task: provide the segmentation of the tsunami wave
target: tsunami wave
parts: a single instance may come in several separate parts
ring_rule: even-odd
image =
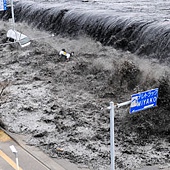
[[[169,63],[170,61],[170,21],[167,19],[159,20],[153,17],[144,17],[141,15],[136,18],[136,13],[122,14],[110,9],[106,10],[107,9],[101,7],[97,9],[94,5],[93,9],[86,6],[82,8],[79,4],[76,9],[75,6],[67,5],[61,3],[59,4],[44,4],[32,2],[17,2],[15,5],[15,22],[25,22],[41,30],[44,30],[56,34],[54,35],[72,36],[74,37],[83,34],[85,34],[91,37],[95,40],[100,42],[104,45],[112,46],[117,49],[120,49],[134,53],[141,56],[142,55],[146,56],[149,58],[154,58],[159,59],[160,62],[164,62]],[[8,20],[11,16],[11,11],[10,9],[6,11],[0,12],[0,17],[4,20]]]

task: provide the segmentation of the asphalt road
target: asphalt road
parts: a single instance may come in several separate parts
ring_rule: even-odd
[[[78,168],[77,166],[67,162],[59,161],[62,163],[61,164],[57,163],[54,159],[52,159],[37,148],[33,146],[30,146],[25,144],[23,139],[20,135],[14,134],[8,132],[8,136],[3,130],[0,130],[0,170],[49,170],[89,170],[86,168]],[[18,154],[13,153],[11,149],[10,150],[10,146],[12,146],[16,149],[17,153]],[[63,163],[64,166],[61,165]]]
[[[7,135],[4,131],[0,130],[0,170],[15,170],[13,169],[20,170],[31,170],[29,169],[36,170],[48,170],[51,169],[43,164],[32,155],[29,153],[15,142],[12,138]],[[11,146],[12,146],[16,149],[17,153],[13,153],[10,147]],[[62,170],[64,170],[64,168],[59,168]]]

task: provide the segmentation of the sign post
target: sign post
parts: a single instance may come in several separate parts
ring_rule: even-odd
[[[11,0],[11,9],[12,17],[13,29],[15,32],[15,23],[14,10],[13,0]]]
[[[115,112],[114,110],[115,106],[119,108],[119,107],[130,104],[131,101],[126,101],[128,102],[119,103],[121,104],[114,105],[114,102],[110,102],[110,107],[107,108],[110,109],[110,147],[111,163],[111,170],[115,170],[115,154],[114,150],[115,151],[114,136],[114,113],[115,115],[114,111]]]
[[[129,109],[130,114],[153,107],[157,105],[158,92],[158,88],[154,89],[153,89],[146,91],[131,95],[131,99],[132,100],[128,101],[118,104],[114,105],[114,102],[110,102],[110,107],[107,108],[110,109],[110,143],[111,163],[111,170],[115,170],[115,152],[114,135],[114,115],[115,113],[114,108],[116,107],[118,108],[126,105],[131,104],[130,107],[130,111]]]
[[[114,170],[115,166],[115,156],[114,149],[115,151],[114,146],[114,102],[110,102],[110,141],[111,151],[110,149],[111,153],[110,152],[111,156],[111,170]]]

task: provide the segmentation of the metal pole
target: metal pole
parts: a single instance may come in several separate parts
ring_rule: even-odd
[[[14,11],[13,0],[11,0],[11,11],[12,17],[13,29],[15,32],[15,24]]]
[[[15,154],[16,164],[16,170],[20,170],[19,169],[18,157],[16,147],[15,149],[14,145],[11,145],[10,147],[11,151]]]
[[[131,99],[130,101],[127,101],[122,103],[118,103],[117,105],[118,109],[119,107],[127,105],[131,103]]]
[[[114,143],[114,102],[110,102],[110,138],[111,152],[111,170],[114,170],[115,168],[115,159],[114,146],[115,148]]]
[[[19,170],[19,166],[17,153],[15,154],[16,158],[16,162],[17,170]]]
[[[115,107],[114,102],[110,102],[110,107],[107,108],[110,109],[110,143],[111,149],[110,147],[111,159],[111,170],[115,170],[115,151],[114,136],[114,113],[115,115],[114,110]],[[131,101],[127,101],[119,104],[116,104],[116,108],[117,106],[118,108],[122,106],[127,105],[131,103]]]

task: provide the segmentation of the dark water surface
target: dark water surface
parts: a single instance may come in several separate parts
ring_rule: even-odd
[[[29,144],[38,146],[51,156],[55,158],[67,158],[77,163],[83,163],[92,170],[110,170],[110,152],[109,115],[108,111],[102,108],[107,108],[110,100],[115,100],[118,102],[129,100],[131,94],[160,86],[160,106],[154,109],[145,111],[141,114],[131,115],[128,114],[127,107],[116,111],[115,122],[116,170],[126,170],[136,169],[144,165],[150,166],[156,164],[163,165],[167,163],[169,168],[169,134],[170,130],[169,125],[169,113],[170,91],[169,85],[170,41],[170,0],[123,0],[119,1],[113,0],[100,0],[84,2],[77,0],[39,1],[22,1],[15,3],[15,21],[18,23],[17,28],[21,30],[31,37],[34,32],[34,38],[38,38],[52,32],[56,35],[52,38],[45,38],[40,41],[33,42],[31,47],[25,51],[1,47],[1,82],[7,80],[11,82],[9,96],[7,96],[10,100],[1,104],[1,110],[2,120],[9,130],[18,133],[28,134],[31,136],[28,140]],[[75,51],[75,56],[71,62],[65,63],[58,61],[57,54],[63,47]],[[0,12],[0,17],[4,20],[8,20],[11,16],[10,9],[8,11]],[[4,29],[7,30],[7,24],[2,22],[0,28],[4,25]],[[35,32],[36,27],[42,32],[39,33]],[[61,147],[64,152],[57,152]],[[29,25],[29,29],[26,29],[25,23]],[[5,35],[3,30],[0,35]],[[166,79],[161,81],[162,77]],[[150,136],[152,138],[147,141]]]
[[[156,58],[164,62],[169,62],[170,58],[169,50],[170,52],[170,2],[165,0],[141,0],[137,1],[133,0],[125,1],[116,0],[110,1],[104,1],[98,0],[94,1],[90,0],[88,2],[67,0],[53,1],[39,1],[41,0],[32,2],[24,1],[16,4],[15,9],[16,22],[20,22],[24,21],[40,29],[55,33],[56,35],[60,34],[64,35],[75,36],[82,34],[86,34],[105,45],[109,45],[119,49],[127,50],[139,55],[147,55],[148,58]],[[2,15],[3,18],[9,18],[8,12]]]

